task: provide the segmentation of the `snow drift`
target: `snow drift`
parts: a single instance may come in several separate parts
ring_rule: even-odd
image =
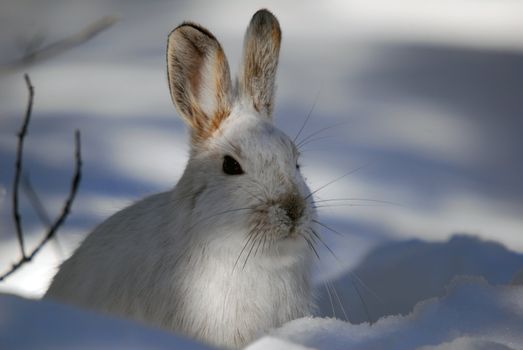
[[[444,297],[432,299],[418,303],[411,314],[404,316],[388,316],[371,325],[366,323],[356,325],[332,318],[302,318],[288,323],[247,347],[248,350],[283,349],[369,349],[424,349],[523,349],[523,286],[492,286],[481,278],[462,277],[453,281]],[[99,315],[47,301],[36,301],[3,294],[0,298],[0,344],[2,349],[183,349],[211,349],[206,346],[178,336],[140,326],[132,322]]]
[[[352,323],[375,322],[384,316],[410,313],[418,302],[435,297],[443,297],[446,293],[446,287],[457,276],[480,276],[493,285],[509,284],[523,266],[523,255],[509,250],[501,244],[493,241],[486,241],[470,235],[456,235],[444,242],[427,242],[416,239],[403,241],[394,241],[381,244],[366,254],[356,267],[347,271],[334,280],[317,286],[318,302],[319,310],[317,316],[337,318],[350,321]]]
[[[435,349],[523,349],[523,286],[491,286],[484,279],[463,277],[454,281],[449,288],[447,295],[442,298],[428,300],[417,304],[412,313],[406,316],[387,316],[371,326],[367,323],[354,325],[336,319],[316,318],[306,318],[293,321],[273,332],[273,336],[316,349],[356,349],[360,350],[371,349],[399,349],[403,350],[416,349],[432,349],[424,346],[439,346]],[[249,349],[263,349],[254,343]]]
[[[499,244],[465,236],[458,236],[445,243],[434,243],[411,241],[387,243],[370,252],[358,267],[342,276],[334,285],[339,288],[338,297],[347,307],[349,317],[358,312],[357,308],[348,306],[362,301],[345,290],[342,282],[355,272],[367,283],[362,292],[365,299],[380,298],[387,306],[380,309],[368,309],[376,319],[375,323],[366,322],[355,324],[329,317],[303,318],[289,322],[248,346],[248,350],[283,349],[402,349],[440,350],[457,349],[523,349],[523,286],[514,284],[522,274],[523,256],[508,250]],[[149,328],[133,322],[97,314],[49,301],[37,301],[0,293],[0,349],[175,349],[209,349],[209,347],[175,335]],[[380,296],[371,296],[374,287]],[[398,296],[403,293],[403,302],[398,302]],[[381,283],[374,284],[374,278]]]

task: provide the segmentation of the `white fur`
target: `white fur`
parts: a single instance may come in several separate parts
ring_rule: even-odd
[[[117,213],[98,226],[86,239],[70,259],[63,263],[46,295],[51,298],[127,317],[187,335],[215,345],[236,348],[243,346],[264,332],[292,319],[308,315],[311,307],[309,276],[311,251],[306,239],[312,240],[312,222],[315,212],[308,197],[310,192],[296,166],[298,154],[292,141],[266,118],[254,110],[251,101],[239,101],[236,96],[231,113],[208,140],[194,146],[185,171],[174,190],[151,196]],[[302,215],[293,223],[284,209],[282,199],[291,193],[305,203]],[[223,155],[230,155],[239,161],[245,173],[241,175],[227,175],[222,171]],[[248,234],[254,227],[262,228],[251,247]]]

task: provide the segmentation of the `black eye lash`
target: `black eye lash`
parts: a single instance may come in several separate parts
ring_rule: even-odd
[[[223,159],[222,169],[225,174],[230,175],[239,175],[244,174],[244,172],[240,164],[232,157],[228,155],[225,155]]]

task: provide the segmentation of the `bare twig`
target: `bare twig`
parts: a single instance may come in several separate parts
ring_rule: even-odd
[[[32,109],[34,90],[30,82],[29,76],[25,75],[26,82],[30,93],[30,97],[27,111],[19,136],[19,140],[17,152],[17,159],[15,169],[15,179],[13,191],[16,195],[16,203],[13,194],[13,209],[15,224],[17,228],[17,236],[21,250],[22,256],[18,261],[13,264],[9,270],[0,276],[0,281],[2,281],[19,269],[24,264],[32,260],[49,240],[53,238],[59,228],[65,221],[69,213],[78,189],[81,177],[81,165],[82,167],[80,133],[77,129],[75,132],[75,166],[69,194],[65,202],[61,212],[48,229],[44,237],[30,253],[26,254],[23,244],[23,231],[21,225],[21,219],[18,206],[18,194],[20,183],[20,178],[22,170],[22,154],[23,142],[26,135]]]
[[[29,93],[29,98],[25,116],[20,130],[18,134],[18,139],[17,154],[15,164],[15,173],[13,185],[13,194],[12,198],[13,204],[13,213],[17,237],[23,260],[26,257],[23,234],[21,224],[21,217],[19,213],[19,202],[18,198],[19,192],[19,187],[22,170],[22,165],[23,147],[32,111],[34,96],[34,88],[32,85],[28,75],[24,75],[24,76]]]
[[[57,55],[65,51],[81,44],[91,39],[114,24],[118,19],[114,16],[107,16],[98,20],[74,35],[49,44],[41,48],[30,48],[30,50],[27,54],[20,58],[11,62],[0,64],[0,73],[23,68],[31,64]]]
[[[23,174],[22,179],[22,189],[24,193],[29,200],[33,209],[34,209],[42,224],[47,229],[51,228],[52,223],[51,219],[46,210],[43,204],[31,183],[30,179],[28,174]],[[59,241],[59,236],[55,235],[52,243],[58,256],[64,258],[63,249]]]
[[[23,174],[21,183],[23,192],[30,202],[32,207],[36,213],[41,222],[46,228],[50,228],[52,224],[51,219],[44,206],[33,186],[28,175],[27,174]]]

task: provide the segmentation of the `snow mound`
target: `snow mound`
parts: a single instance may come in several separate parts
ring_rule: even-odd
[[[173,334],[145,327],[140,324],[130,321],[102,315],[74,308],[70,306],[46,300],[38,300],[25,299],[14,295],[0,294],[0,350],[24,350],[28,349],[51,350],[74,350],[81,349],[100,350],[104,349],[119,350],[171,350],[176,349],[199,350],[211,350],[212,348]]]
[[[418,303],[411,314],[404,316],[388,316],[371,325],[366,323],[356,325],[332,318],[304,318],[292,321],[248,346],[248,350],[358,349],[445,350],[523,349],[523,286],[491,286],[484,278],[462,277],[453,281],[444,297],[431,299]],[[206,346],[179,336],[148,328],[133,322],[96,314],[49,301],[36,301],[0,293],[0,348],[13,350],[22,349],[156,349],[211,349]]]
[[[454,280],[448,288],[447,294],[441,298],[434,298],[417,304],[412,313],[406,316],[391,316],[380,319],[377,323],[370,325],[366,323],[355,325],[339,320],[330,318],[302,318],[288,323],[270,335],[297,344],[318,349],[341,350],[352,349],[365,350],[386,349],[390,350],[429,349],[523,349],[523,286],[493,286],[481,278],[463,277]],[[263,349],[255,342],[249,349]]]
[[[356,267],[326,285],[318,284],[317,289],[319,311],[316,316],[341,318],[352,323],[373,322],[384,316],[410,313],[418,302],[431,298],[445,296],[447,286],[456,276],[475,276],[482,277],[489,283],[493,285],[516,284],[523,284],[523,255],[509,250],[501,244],[493,241],[485,241],[471,235],[455,235],[446,242],[426,242],[418,240],[387,242],[371,250]],[[521,269],[521,275],[516,273]]]
[[[361,308],[366,305],[368,314],[374,317],[381,316],[375,323],[352,324],[336,318],[303,318],[289,322],[248,346],[247,350],[367,349],[386,350],[450,350],[523,349],[523,284],[523,269],[523,255],[512,252],[497,243],[482,241],[473,237],[458,236],[442,243],[412,241],[387,243],[370,252],[357,268],[349,272],[334,283],[338,291],[335,302],[345,303],[345,310],[349,317],[359,312],[351,303]],[[206,346],[173,334],[145,327],[137,323],[78,309],[50,301],[25,299],[11,295],[0,294],[0,349],[137,349],[211,349]],[[349,276],[360,283],[361,300],[347,292],[347,284],[342,284]],[[380,298],[382,314],[376,312],[377,305],[369,301]]]
[[[439,345],[431,346],[424,346],[418,349],[420,350],[511,350],[511,348],[500,343],[482,339],[477,339],[470,337],[460,337],[448,343],[444,343]]]

